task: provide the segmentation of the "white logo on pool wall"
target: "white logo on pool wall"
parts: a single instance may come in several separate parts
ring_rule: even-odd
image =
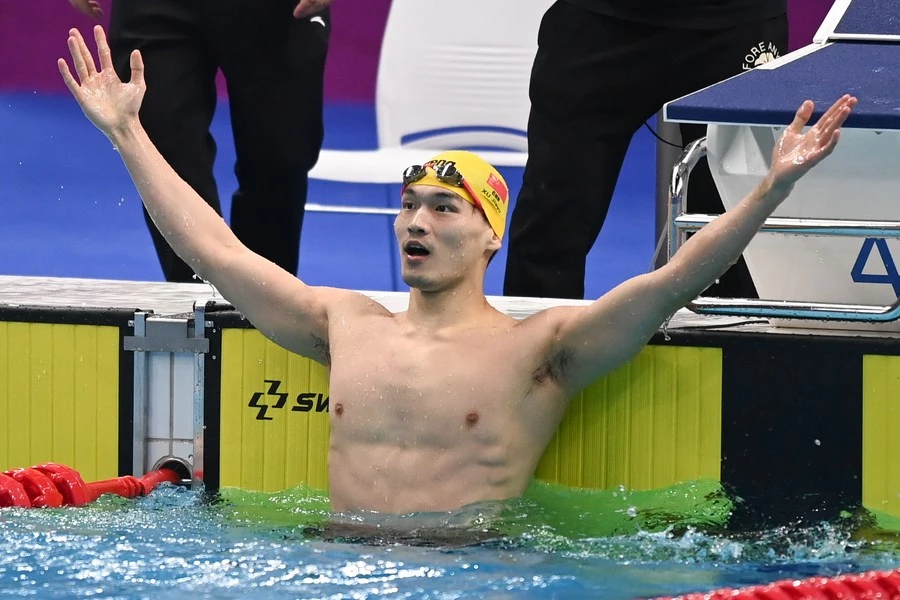
[[[279,410],[284,408],[290,396],[290,393],[278,391],[282,382],[278,380],[263,380],[268,386],[267,392],[253,392],[247,406],[257,410],[255,420],[274,420],[270,410]],[[294,412],[329,412],[329,396],[322,393],[310,392],[304,392],[296,395],[293,402],[290,406],[290,410]]]
[[[767,43],[762,41],[752,47],[749,52],[745,55],[743,65],[743,70],[748,70],[768,62],[776,59],[780,57],[780,53],[776,45],[772,42]]]

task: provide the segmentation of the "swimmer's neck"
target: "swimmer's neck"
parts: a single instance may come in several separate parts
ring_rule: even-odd
[[[433,330],[442,328],[469,327],[498,312],[488,303],[481,287],[475,289],[461,286],[457,288],[434,292],[428,292],[413,288],[410,292],[408,310],[405,314],[405,320],[411,325]]]

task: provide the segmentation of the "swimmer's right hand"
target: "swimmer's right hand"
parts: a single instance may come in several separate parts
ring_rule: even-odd
[[[103,11],[98,0],[69,0],[71,5],[81,12],[96,19],[100,19],[103,15]]]
[[[131,80],[125,84],[119,79],[112,65],[111,53],[102,27],[98,25],[93,28],[97,45],[100,67],[98,71],[94,58],[77,28],[69,31],[68,44],[77,77],[73,76],[66,61],[62,58],[58,60],[58,66],[63,79],[85,114],[100,130],[109,135],[115,131],[138,121],[138,113],[146,88],[143,62],[139,51],[134,51],[131,56]]]

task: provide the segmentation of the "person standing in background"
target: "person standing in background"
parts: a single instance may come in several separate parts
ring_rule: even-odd
[[[511,220],[504,286],[504,295],[583,299],[586,258],[601,231],[628,147],[635,132],[667,102],[708,86],[781,56],[787,52],[788,32],[786,0],[557,0],[543,16],[530,83],[531,110],[528,127],[529,154],[522,185]],[[724,210],[704,160],[692,173],[689,206],[691,212],[717,214]],[[716,296],[756,297],[756,291],[742,259],[706,292]],[[685,144],[706,135],[705,125],[681,126]]]
[[[221,216],[222,212],[213,169],[217,148],[209,129],[216,106],[216,74],[221,69],[226,82],[237,161],[234,167],[239,187],[233,194],[230,218],[231,229],[246,246],[291,273],[298,274],[300,239],[308,187],[308,174],[317,161],[324,137],[323,112],[324,70],[330,30],[330,0],[194,0],[113,0],[110,17],[110,43],[116,71],[126,81],[130,76],[129,59],[133,50],[139,49],[148,68],[147,90],[140,114],[141,122],[155,145],[179,175]],[[178,258],[144,211],[166,281],[183,282],[194,279],[194,270]],[[99,0],[69,0],[73,7],[99,19],[103,14]]]

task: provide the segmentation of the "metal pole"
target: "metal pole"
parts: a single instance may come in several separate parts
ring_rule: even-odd
[[[678,147],[656,140],[655,148],[656,182],[655,240],[657,240],[655,257],[653,267],[658,268],[666,263],[668,258],[664,249],[668,243],[669,219],[669,196],[672,171],[683,151]],[[664,121],[661,110],[656,116],[656,132],[659,137],[674,144],[682,144],[680,129],[678,124]]]

